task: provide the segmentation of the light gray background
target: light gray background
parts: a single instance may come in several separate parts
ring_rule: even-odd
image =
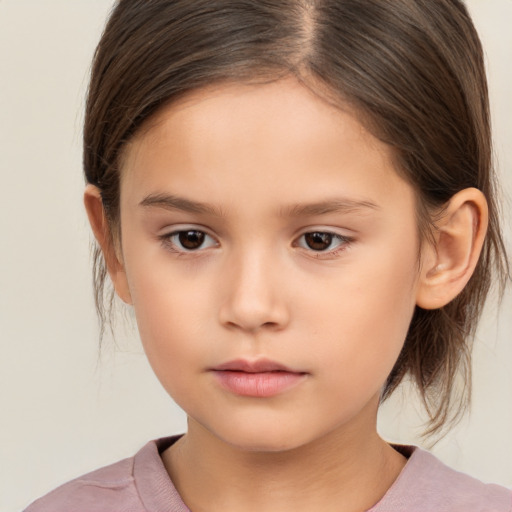
[[[89,255],[90,235],[82,205],[81,128],[89,64],[107,14],[112,4],[111,0],[0,0],[0,341],[0,512],[19,510],[40,495],[70,478],[132,454],[150,438],[181,432],[185,427],[184,416],[160,387],[147,364],[135,334],[119,329],[119,350],[108,348],[98,362],[97,330],[92,298]],[[474,402],[471,415],[432,450],[447,463],[484,480],[512,486],[512,300],[510,289],[498,317],[496,307],[489,308],[481,327],[475,349]],[[468,3],[484,42],[488,59],[498,164],[510,197],[512,182],[512,0],[472,0]],[[417,403],[404,392],[383,408],[380,420],[381,431],[389,440],[419,443]],[[507,244],[511,246],[510,208],[507,204]]]

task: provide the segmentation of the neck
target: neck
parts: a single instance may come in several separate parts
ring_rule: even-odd
[[[405,459],[378,436],[375,428],[360,429],[360,425],[333,431],[310,443],[290,450],[275,452],[257,452],[244,450],[223,441],[194,421],[189,419],[189,432],[162,455],[164,463],[178,491],[189,508],[195,512],[238,511],[291,511],[298,512],[311,510],[361,512],[370,508],[379,501],[396,478],[405,464]]]

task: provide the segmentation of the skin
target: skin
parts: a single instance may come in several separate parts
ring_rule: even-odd
[[[163,386],[188,415],[189,432],[163,455],[163,462],[185,502],[194,512],[207,511],[367,510],[383,496],[405,464],[405,459],[377,435],[376,420],[380,392],[401,350],[415,306],[438,307],[450,300],[462,289],[476,263],[486,224],[485,200],[473,188],[462,192],[449,206],[436,234],[437,248],[420,243],[416,223],[414,190],[394,171],[390,149],[364,129],[352,113],[332,107],[291,78],[264,85],[226,84],[197,91],[158,114],[127,146],[123,161],[121,185],[121,240],[113,251],[102,216],[98,190],[88,186],[85,203],[96,235],[103,248],[118,296],[133,306],[146,355]],[[222,388],[210,368],[235,359],[253,360],[267,358],[304,374],[297,386],[271,397],[240,396]],[[176,232],[192,229],[206,234],[204,244],[193,250],[184,249]],[[164,195],[210,205],[212,211],[189,211],[161,200]],[[326,249],[310,248],[306,233],[328,233]]]

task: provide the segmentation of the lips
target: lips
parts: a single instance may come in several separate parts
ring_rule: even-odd
[[[212,369],[213,375],[222,388],[236,395],[256,397],[262,398],[274,396],[285,392],[296,386],[305,379],[307,374],[304,372],[293,370],[279,363],[264,359],[253,361],[242,360],[240,359],[221,364]]]
[[[262,359],[251,362],[245,360],[240,359],[232,361],[220,365],[214,368],[214,370],[221,371],[236,371],[250,373],[276,372],[278,371],[294,373],[303,373],[301,372],[297,372],[281,364],[266,359]]]

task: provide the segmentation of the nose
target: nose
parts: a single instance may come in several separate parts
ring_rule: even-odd
[[[289,323],[289,305],[285,297],[286,293],[280,277],[280,270],[274,258],[269,255],[264,255],[262,251],[248,250],[244,255],[234,258],[227,262],[228,268],[224,275],[222,286],[224,299],[220,306],[219,318],[222,325],[232,329],[238,329],[248,332],[255,332],[261,329],[281,330]]]

